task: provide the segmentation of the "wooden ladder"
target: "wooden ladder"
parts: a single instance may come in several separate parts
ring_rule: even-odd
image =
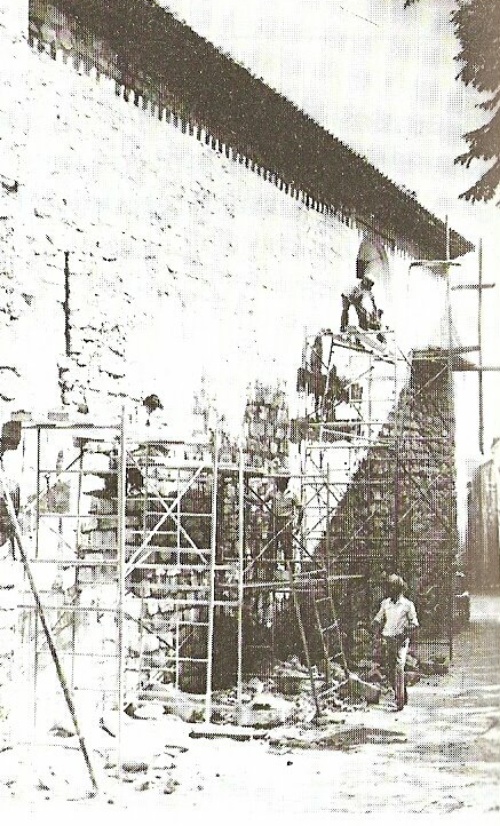
[[[331,586],[326,569],[322,568],[302,575],[299,580],[294,577],[293,563],[288,566],[290,577],[290,587],[296,617],[301,637],[306,665],[309,673],[312,697],[316,708],[316,718],[320,716],[322,709],[322,701],[332,694],[336,686],[332,685],[331,665],[332,651],[334,643],[338,650],[335,657],[339,657],[343,668],[348,672],[348,667],[342,642],[342,637],[334,599]],[[320,637],[324,656],[326,686],[322,691],[318,692],[314,667],[311,658],[309,644],[304,626],[298,584],[302,585],[308,582],[312,583],[315,623],[317,631]],[[318,585],[320,589],[318,596]]]

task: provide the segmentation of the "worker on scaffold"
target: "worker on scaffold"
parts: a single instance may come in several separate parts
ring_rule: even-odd
[[[277,564],[283,564],[287,567],[291,567],[294,562],[294,533],[300,528],[303,517],[303,509],[299,498],[290,485],[290,477],[277,476],[274,486],[270,486],[264,495],[263,501],[272,503],[272,526]]]
[[[381,342],[385,342],[385,337],[381,331],[383,311],[377,307],[372,290],[374,283],[366,274],[366,264],[358,259],[356,263],[356,277],[360,281],[347,293],[342,293],[342,309],[340,327],[341,334],[347,331],[349,316],[349,310],[351,306],[355,308],[359,329],[365,331],[377,331],[377,339]]]

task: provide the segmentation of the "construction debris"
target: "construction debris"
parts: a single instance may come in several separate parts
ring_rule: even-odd
[[[274,695],[268,692],[263,692],[255,695],[253,699],[247,704],[243,706],[239,715],[239,724],[243,726],[266,727],[274,727],[282,724],[291,719],[294,711],[294,704],[277,695]]]
[[[18,552],[29,576],[32,568],[42,586],[25,595],[21,623],[26,660],[35,652],[37,668],[33,699],[50,696],[46,651],[40,651],[40,620],[47,615],[45,635],[54,662],[65,666],[57,671],[73,721],[64,720],[50,708],[42,728],[60,748],[79,742],[84,757],[87,751],[74,714],[81,720],[99,769],[144,792],[158,787],[153,771],[169,771],[158,735],[172,725],[188,724],[196,738],[208,722],[232,733],[234,738],[253,736],[255,731],[296,727],[312,741],[322,732],[327,743],[331,728],[343,725],[350,713],[378,703],[389,691],[384,667],[373,658],[371,633],[361,609],[366,590],[362,573],[333,575],[327,567],[331,522],[324,522],[317,560],[307,557],[307,546],[316,540],[292,533],[293,558],[287,571],[277,553],[276,521],[264,498],[270,478],[286,473],[288,413],[284,394],[259,387],[247,409],[248,442],[255,439],[254,466],[248,466],[248,455],[214,432],[212,444],[168,443],[127,437],[124,416],[120,427],[78,429],[37,426],[38,452],[25,460],[37,468],[35,483],[19,519],[8,489],[4,497]],[[373,500],[375,517],[383,507],[381,489],[391,459],[383,441],[373,462],[362,459],[348,494],[363,508],[368,494]],[[421,659],[408,657],[408,685],[425,676],[445,674],[449,664],[446,655]],[[336,520],[346,518],[335,541],[342,542],[352,510],[345,497],[336,508]],[[38,775],[40,791],[50,791],[53,781],[47,772]],[[7,656],[15,649],[15,638],[4,633],[2,640]],[[328,521],[331,503],[326,491],[324,503],[314,494]],[[170,794],[175,786],[161,777],[161,791]],[[7,608],[11,594],[5,588],[0,608]],[[430,605],[433,598],[433,583],[424,591]],[[377,478],[380,487],[369,488],[367,478]],[[351,387],[349,401],[360,401]],[[37,603],[36,593],[42,593],[44,605]]]

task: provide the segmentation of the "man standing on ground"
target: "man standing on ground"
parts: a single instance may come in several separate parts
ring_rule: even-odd
[[[388,578],[389,588],[389,596],[381,602],[380,608],[372,623],[377,637],[381,636],[384,658],[386,664],[388,678],[395,692],[396,710],[401,711],[407,701],[407,695],[404,672],[406,660],[411,638],[419,624],[414,604],[404,596],[405,584],[400,576],[393,574]]]

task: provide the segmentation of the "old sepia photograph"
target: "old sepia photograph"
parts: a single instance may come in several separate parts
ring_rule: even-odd
[[[95,822],[313,823],[398,817],[495,822],[500,806],[500,0],[0,0],[0,811],[8,821]]]

